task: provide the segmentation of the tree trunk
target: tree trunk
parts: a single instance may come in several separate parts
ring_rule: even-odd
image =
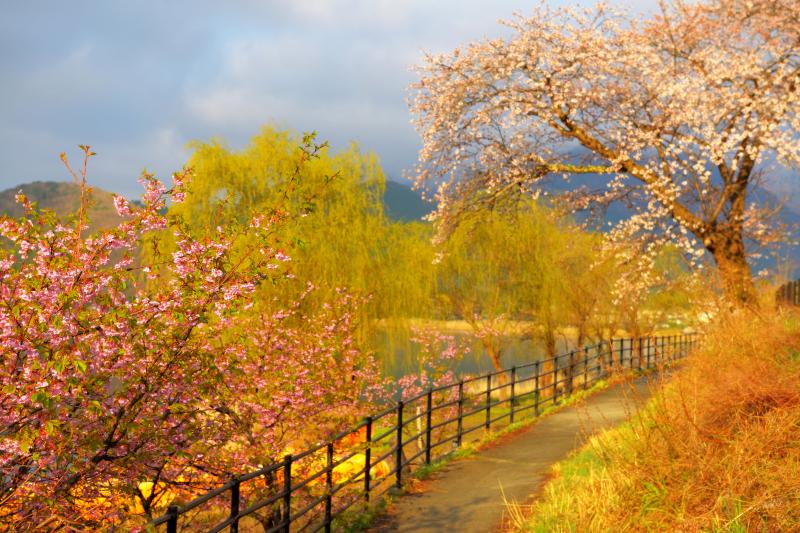
[[[580,349],[584,348],[585,341],[587,334],[587,329],[586,321],[580,321],[577,327],[577,335],[575,347],[576,349]]]
[[[501,361],[501,350],[498,342],[495,342],[494,338],[483,337],[481,341],[495,371],[501,372],[503,368]]]
[[[496,386],[500,387],[508,383],[508,377],[505,373],[501,361],[501,348],[498,341],[494,339],[491,340],[485,337],[482,341],[482,343],[491,361],[493,368],[498,373],[496,377]],[[501,387],[498,391],[501,400],[507,399],[511,392],[505,387]]]
[[[545,357],[541,370],[543,375],[540,381],[540,387],[543,388],[543,398],[552,395],[552,384],[556,376],[557,369],[554,364],[554,358],[556,354],[556,338],[554,329],[548,325],[545,325],[543,338],[545,350]]]
[[[713,234],[705,246],[714,258],[726,298],[734,305],[740,306],[754,303],[755,299],[753,282],[745,251],[743,239],[740,232],[730,231]]]

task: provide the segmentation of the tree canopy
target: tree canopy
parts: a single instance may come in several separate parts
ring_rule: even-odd
[[[289,279],[261,290],[257,307],[283,306],[309,283],[318,288],[304,302],[309,309],[336,298],[337,291],[344,289],[366,300],[358,307],[360,340],[372,342],[379,319],[418,317],[430,312],[430,298],[434,283],[432,271],[433,254],[427,224],[395,222],[384,213],[383,196],[386,179],[375,155],[363,152],[354,143],[344,150],[333,151],[323,142],[306,154],[302,148],[314,138],[267,125],[241,150],[232,149],[219,140],[192,143],[194,151],[187,164],[194,172],[193,180],[187,184],[185,201],[170,207],[170,213],[188,221],[198,235],[216,227],[224,228],[255,212],[270,217],[280,213],[289,219],[276,230],[277,245],[292,259],[281,266],[289,272]],[[169,246],[169,234],[161,245]]]
[[[579,210],[597,202],[628,201],[633,215],[618,224],[612,235],[620,239],[672,240],[691,256],[712,255],[728,298],[743,303],[753,297],[746,245],[766,244],[778,238],[769,226],[769,211],[746,201],[761,174],[774,165],[800,166],[800,4],[792,0],[707,0],[699,3],[663,2],[660,11],[644,22],[602,7],[583,11],[540,7],[529,17],[519,16],[507,24],[513,33],[507,38],[475,42],[449,53],[427,57],[410,105],[423,141],[417,176],[418,183],[437,186],[440,226],[446,230],[466,211],[518,188],[538,189],[545,179],[558,175],[595,176],[594,185],[571,192],[572,207]]]

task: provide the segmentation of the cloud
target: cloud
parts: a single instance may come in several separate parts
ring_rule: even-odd
[[[415,78],[410,66],[421,62],[421,50],[446,51],[462,43],[503,31],[495,21],[530,9],[530,0],[238,0],[222,3],[209,0],[175,0],[170,2],[78,1],[52,4],[45,10],[33,3],[18,2],[7,5],[0,23],[0,66],[5,76],[0,91],[0,189],[33,179],[67,179],[58,164],[58,153],[81,143],[93,145],[99,154],[92,166],[96,184],[128,195],[139,191],[135,178],[145,165],[163,176],[180,167],[188,155],[184,147],[188,141],[223,136],[232,146],[243,146],[264,123],[272,121],[299,131],[316,130],[335,147],[343,147],[352,140],[378,153],[388,174],[396,178],[415,163],[420,140],[410,125],[405,99],[407,86]]]

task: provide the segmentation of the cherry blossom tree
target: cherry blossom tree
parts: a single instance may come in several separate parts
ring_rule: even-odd
[[[664,0],[658,13],[644,21],[614,12],[602,5],[588,10],[551,9],[542,5],[529,17],[518,16],[508,25],[509,37],[472,43],[447,54],[428,56],[410,105],[423,141],[416,181],[437,188],[440,227],[446,230],[458,221],[458,215],[514,189],[538,189],[545,178],[580,175],[597,185],[571,191],[573,209],[620,200],[629,202],[633,214],[614,229],[614,238],[670,239],[697,257],[710,253],[728,299],[741,303],[752,300],[752,281],[747,257],[753,248],[781,238],[768,223],[770,211],[747,201],[760,176],[774,167],[800,165],[800,4],[794,0],[706,0],[696,3]]]
[[[178,495],[192,495],[275,457],[289,443],[314,437],[308,431],[333,431],[337,421],[349,421],[362,410],[377,382],[374,361],[354,344],[354,313],[358,303],[344,292],[314,313],[301,313],[300,305],[314,287],[296,296],[295,303],[268,316],[248,315],[256,288],[265,281],[277,283],[287,275],[281,266],[290,259],[274,246],[273,235],[283,218],[279,210],[190,236],[181,217],[163,215],[167,199],[180,203],[190,171],[175,174],[171,190],[149,174],[142,178],[145,190],[140,208],[119,197],[114,201],[121,218],[119,227],[87,235],[86,209],[92,193],[86,183],[86,162],[93,153],[86,146],[82,171],[73,174],[82,186],[82,201],[76,215],[64,221],[18,195],[27,215],[18,219],[0,218],[0,437],[0,522],[36,529],[96,530],[101,524],[131,524],[132,514],[153,515]],[[176,247],[169,253],[137,264],[135,255],[149,233],[173,231]],[[248,254],[237,248],[241,242],[248,242]]]

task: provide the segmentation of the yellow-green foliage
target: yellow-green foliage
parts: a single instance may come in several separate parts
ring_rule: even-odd
[[[374,155],[361,153],[355,146],[333,155],[326,147],[320,151],[319,156],[300,163],[302,155],[300,137],[287,131],[264,127],[245,149],[235,152],[216,140],[206,143],[193,143],[194,152],[188,163],[196,172],[188,188],[185,202],[173,206],[170,211],[184,216],[195,228],[222,226],[231,218],[249,217],[258,212],[268,214],[280,210],[289,214],[290,222],[279,229],[281,241],[294,261],[292,270],[302,285],[309,279],[326,288],[349,287],[356,290],[367,289],[364,285],[375,265],[372,248],[385,227],[381,201],[385,179]]]
[[[549,483],[539,501],[529,510],[529,520],[520,529],[526,531],[796,531],[800,522],[800,445],[800,322],[797,315],[741,312],[726,318],[705,335],[702,346],[631,423],[602,435],[555,469],[555,479]]]
[[[502,333],[500,324],[490,325],[499,318],[521,320],[537,326],[529,329],[527,334],[541,337],[549,353],[555,352],[557,329],[574,323],[569,299],[580,299],[573,289],[582,285],[577,281],[590,275],[599,242],[597,237],[581,230],[567,219],[531,200],[518,201],[511,209],[477,212],[466,218],[451,232],[443,248],[443,257],[439,270],[440,299],[450,313],[470,321],[483,321],[475,327],[492,329],[495,334]]]
[[[362,318],[375,319],[418,315],[429,308],[433,254],[427,224],[394,222],[385,217],[382,200],[385,186],[385,177],[374,154],[361,152],[355,144],[342,151],[334,152],[324,145],[311,157],[302,137],[290,131],[265,126],[243,150],[234,150],[219,140],[192,143],[193,153],[187,164],[195,171],[183,203],[171,205],[169,213],[183,218],[198,236],[224,226],[232,220],[248,220],[255,212],[270,216],[279,212],[287,215],[287,222],[277,226],[277,239],[282,249],[292,260],[286,264],[294,279],[261,288],[261,308],[284,305],[301,292],[309,282],[318,287],[307,301],[307,305],[316,306],[330,300],[334,291],[343,288],[368,299],[361,308]],[[363,340],[367,339],[374,320],[361,320]],[[170,247],[168,234],[160,244],[162,250]],[[244,251],[253,243],[239,243]]]

